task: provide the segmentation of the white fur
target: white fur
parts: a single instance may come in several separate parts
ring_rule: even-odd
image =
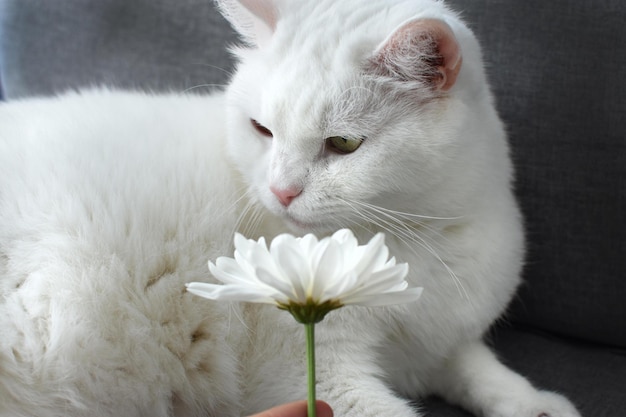
[[[569,402],[556,394],[536,391],[524,378],[503,367],[481,341],[484,332],[504,311],[518,284],[523,252],[521,219],[511,191],[512,170],[505,136],[484,76],[479,48],[473,35],[442,3],[428,0],[302,1],[262,1],[262,10],[254,10],[254,2],[245,1],[245,13],[233,12],[234,2],[223,2],[235,27],[240,15],[247,40],[264,39],[258,45],[236,51],[242,61],[225,95],[202,97],[94,91],[0,105],[0,416],[240,416],[305,396],[304,331],[289,315],[270,306],[212,303],[184,292],[184,282],[210,280],[205,261],[230,254],[233,231],[239,230],[250,236],[272,236],[288,229],[323,234],[348,225],[363,239],[382,228],[393,255],[410,264],[410,283],[425,287],[423,298],[409,305],[383,309],[345,308],[330,314],[318,327],[318,393],[341,416],[415,417],[420,414],[407,401],[434,392],[477,413],[492,417],[579,416]],[[421,17],[442,20],[453,29],[464,63],[454,86],[442,94],[419,80],[409,85],[386,80],[368,70],[367,61],[403,22]],[[356,152],[346,155],[333,154],[324,147],[324,138],[337,135],[367,138]],[[269,189],[294,186],[303,190],[286,208]],[[273,131],[272,139],[260,135],[249,122],[251,117]]]

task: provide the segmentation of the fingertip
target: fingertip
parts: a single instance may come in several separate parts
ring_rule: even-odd
[[[330,406],[326,402],[318,400],[317,402],[316,400],[316,405],[317,417],[333,417],[333,412]]]

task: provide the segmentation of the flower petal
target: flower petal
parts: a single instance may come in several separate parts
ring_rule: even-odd
[[[408,285],[404,279],[408,273],[408,264],[404,263],[372,273],[367,282],[362,282],[360,287],[354,290],[360,292],[373,294],[387,292],[396,290],[396,288],[406,288]]]
[[[344,228],[337,231],[332,235],[332,239],[336,241],[342,245],[345,245],[354,247],[358,246],[358,242],[352,231]]]
[[[293,235],[286,233],[276,236],[271,242],[269,251],[273,254],[283,246],[292,246],[297,245],[298,239],[293,236]]]
[[[296,243],[295,239],[292,241],[284,241],[275,246],[273,240],[271,248],[272,254],[276,262],[280,267],[282,272],[288,279],[293,289],[293,295],[300,300],[306,300],[306,291],[309,286],[312,279],[312,272],[307,258],[299,244],[290,244]]]
[[[317,307],[309,303],[333,305],[335,309],[343,304],[354,304],[372,306],[396,304],[415,300],[421,295],[421,288],[412,288],[407,290],[408,284],[405,279],[408,272],[408,264],[396,264],[395,258],[388,259],[389,251],[384,242],[384,234],[378,232],[367,244],[359,246],[357,239],[349,229],[342,229],[320,241],[311,233],[299,239],[290,234],[278,235],[271,243],[269,248],[264,238],[254,241],[236,233],[234,241],[234,258],[219,257],[214,263],[209,262],[209,269],[216,279],[225,284],[221,285],[205,283],[192,283],[188,285],[189,291],[207,298],[237,301],[246,301],[285,305],[293,303]]]
[[[289,299],[293,299],[295,295],[293,287],[289,281],[285,281],[282,277],[278,277],[269,271],[268,271],[262,267],[258,267],[256,270],[256,274],[262,283],[266,285],[271,288],[273,288],[278,292],[282,293],[285,297]]]
[[[261,303],[276,304],[276,300],[268,291],[261,291],[257,288],[249,288],[244,286],[232,285],[221,285],[197,282],[186,283],[187,291],[198,296],[214,300],[253,302]]]
[[[342,255],[339,249],[340,247],[337,242],[330,238],[326,238],[319,242],[313,255],[314,264],[311,266],[316,267],[314,275],[314,279],[310,291],[310,296],[315,300],[319,300],[325,288],[331,285],[336,280],[337,276],[342,275],[343,263]]]
[[[297,242],[307,258],[310,258],[315,248],[319,242],[316,236],[312,234],[308,234],[304,236],[296,239]]]
[[[319,302],[324,302],[333,299],[338,300],[342,300],[345,294],[350,294],[351,291],[359,282],[357,274],[353,272],[346,274],[343,278],[335,280],[336,281],[331,283],[327,287],[323,289]]]
[[[370,240],[368,244],[359,247],[359,262],[355,267],[355,272],[361,277],[369,275],[374,270],[381,267],[387,261],[388,255],[388,250],[384,243],[384,233],[378,233]]]
[[[271,254],[267,248],[262,247],[258,247],[251,251],[247,260],[252,268],[255,274],[259,267],[273,275],[275,277],[285,282],[288,280],[282,276],[281,271],[274,258]]]
[[[234,242],[235,250],[241,253],[245,256],[250,252],[254,250],[259,243],[259,242],[246,238],[242,235],[238,233],[235,233]]]
[[[208,266],[210,271],[214,277],[223,283],[228,284],[253,283],[257,281],[255,277],[250,275],[243,271],[239,263],[237,263],[233,258],[221,257],[216,260],[216,264],[209,262]]]

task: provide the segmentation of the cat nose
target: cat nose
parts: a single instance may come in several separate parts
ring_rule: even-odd
[[[302,193],[302,188],[294,186],[292,186],[282,189],[273,186],[269,186],[271,191],[278,199],[282,205],[286,207],[290,205],[293,199]]]

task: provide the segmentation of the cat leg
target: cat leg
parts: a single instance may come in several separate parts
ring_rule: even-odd
[[[525,378],[509,369],[499,362],[491,350],[482,342],[477,342],[458,349],[455,355],[449,359],[435,378],[434,385],[437,393],[452,403],[458,404],[480,416],[491,417],[581,417],[573,405],[564,397],[555,393],[536,390]]]
[[[374,363],[373,358],[356,354],[356,350],[343,352],[342,356],[335,351],[331,358],[320,351],[318,364],[317,381],[318,398],[325,400],[332,406],[335,415],[345,417],[418,417],[422,415],[419,411],[406,400],[391,390],[380,377],[383,373]]]

